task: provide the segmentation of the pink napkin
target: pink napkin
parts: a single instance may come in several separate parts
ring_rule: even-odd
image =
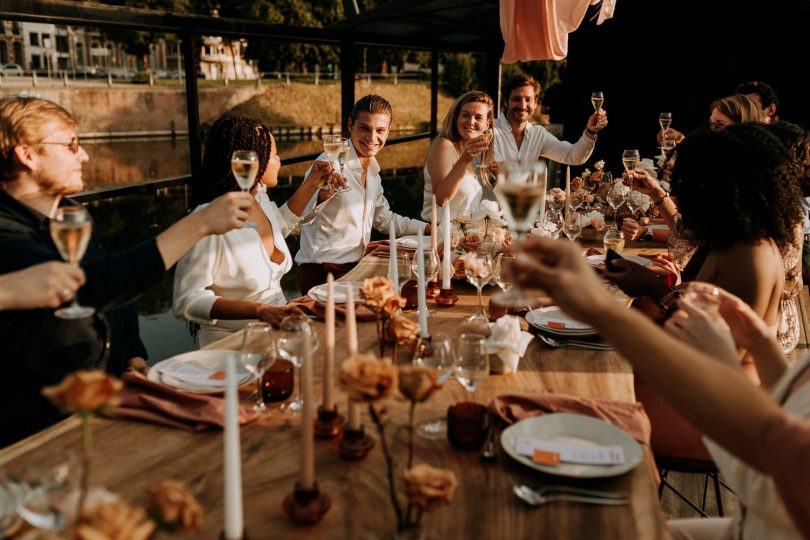
[[[122,393],[122,401],[121,405],[107,412],[106,416],[112,418],[142,420],[189,431],[202,431],[207,429],[222,428],[224,421],[224,398],[212,395],[188,393],[151,381],[144,375],[138,372],[131,371],[125,373],[121,378],[125,384]],[[260,413],[244,406],[240,406],[239,413],[240,424],[247,424],[258,418]]]
[[[303,296],[289,301],[287,305],[296,307],[308,314],[315,316],[317,320],[324,321],[326,304],[315,300],[307,296]],[[376,314],[363,304],[355,303],[355,316],[357,321],[376,321]],[[335,303],[335,310],[336,314],[345,318],[345,304]]]
[[[386,258],[390,257],[390,240],[381,240],[379,241],[373,241],[368,244],[365,249],[364,255],[372,255]],[[415,253],[415,249],[397,245],[397,253],[406,253],[410,254]]]
[[[557,394],[509,394],[496,397],[490,405],[491,410],[504,421],[510,424],[523,419],[549,413],[564,412],[579,414],[594,417],[614,425],[641,443],[649,445],[651,433],[650,421],[640,403],[633,403],[610,400],[593,399]]]

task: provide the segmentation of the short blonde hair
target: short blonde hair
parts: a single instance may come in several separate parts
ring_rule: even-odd
[[[710,107],[710,112],[716,108],[722,114],[732,120],[735,124],[739,124],[749,122],[762,122],[762,112],[752,100],[746,96],[741,94],[736,94],[714,101]]]
[[[68,127],[73,128],[77,127],[77,121],[66,109],[51,101],[39,98],[13,96],[0,99],[0,182],[13,180],[21,171],[21,166],[14,155],[15,147],[26,144],[36,144],[42,136],[41,129],[46,123],[57,121],[62,122]]]

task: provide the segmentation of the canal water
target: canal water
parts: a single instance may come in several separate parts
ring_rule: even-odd
[[[187,140],[168,140],[126,141],[83,144],[92,159],[85,166],[85,179],[88,189],[119,185],[189,174]],[[97,227],[112,249],[125,249],[144,239],[154,236],[185,215],[188,209],[189,192],[186,187],[176,187],[148,193],[92,202],[88,206]],[[145,292],[136,303],[140,318],[140,332],[152,362],[197,348],[185,322],[175,319],[171,312],[173,279],[172,269],[159,285]],[[394,212],[417,218],[422,208],[423,184],[421,170],[429,142],[424,140],[386,147],[379,156],[385,193]],[[293,193],[309,163],[282,167],[279,187],[268,191],[271,198],[280,205]],[[279,142],[280,155],[287,156],[317,151],[321,145],[320,141]],[[288,299],[299,296],[296,266],[282,279],[282,287]],[[298,249],[298,238],[291,236],[286,241],[294,255]],[[375,231],[374,239],[387,237]]]

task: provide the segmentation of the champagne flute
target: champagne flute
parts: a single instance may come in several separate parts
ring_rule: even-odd
[[[638,166],[640,162],[640,152],[636,149],[628,149],[623,151],[622,156],[622,160],[625,170],[629,173],[635,170]]]
[[[299,414],[303,407],[300,371],[304,361],[304,350],[305,340],[309,340],[310,361],[312,361],[312,356],[319,347],[319,341],[318,334],[314,332],[308,318],[301,314],[293,314],[284,318],[279,325],[282,337],[279,341],[279,350],[281,357],[293,364],[297,372],[294,376],[298,381],[295,398],[281,406],[283,411],[288,414]]]
[[[604,102],[604,95],[602,91],[597,91],[592,93],[591,97],[591,101],[594,109],[597,113],[600,110]]]
[[[251,322],[246,325],[243,332],[243,339],[240,353],[240,359],[245,368],[254,375],[257,383],[257,400],[253,406],[253,410],[262,411],[267,410],[262,393],[262,383],[265,372],[270,368],[275,361],[277,355],[275,349],[276,345],[272,331],[272,326],[264,322]]]
[[[328,162],[334,167],[339,164],[340,155],[343,148],[343,138],[339,135],[325,135],[323,138],[323,147]],[[320,187],[320,189],[328,191],[336,191],[338,188],[330,183],[328,183]],[[342,166],[341,168],[341,175],[342,173]]]
[[[603,247],[606,254],[608,249],[612,249],[620,255],[625,245],[625,238],[623,233],[616,228],[612,227],[607,229],[603,237]]]
[[[707,283],[690,282],[685,285],[683,298],[688,300],[700,309],[704,311],[713,319],[720,317],[719,310],[721,300],[719,288],[714,287]]]
[[[258,155],[255,151],[249,150],[237,150],[233,152],[231,159],[231,170],[236,181],[240,188],[244,192],[250,192],[254,185],[258,173],[259,167]],[[244,224],[244,228],[255,228],[255,224],[247,220]]]
[[[423,346],[416,352],[412,364],[433,369],[436,371],[439,384],[443,385],[454,371],[455,363],[455,357],[451,339],[446,334],[434,332],[427,340],[423,340]],[[447,422],[445,417],[437,417],[416,425],[416,434],[427,439],[435,440],[444,438],[447,431]]]
[[[582,230],[581,220],[579,214],[575,212],[573,212],[565,216],[563,231],[572,243],[579,236]]]
[[[489,165],[488,163],[481,163],[484,157],[485,151],[482,151],[474,157],[473,164],[476,175],[482,185],[489,185],[484,176]],[[487,145],[491,144],[492,139],[494,134],[492,128],[489,128],[483,132],[481,136],[483,138]]]
[[[458,339],[455,372],[456,378],[473,397],[476,390],[489,374],[489,356],[486,349],[486,339],[482,334],[472,333],[461,333]]]
[[[662,132],[662,141],[666,139],[666,133],[668,129],[672,122],[672,112],[661,112],[659,115],[659,124],[661,128]]]
[[[627,193],[622,181],[623,180],[618,180],[612,184],[608,190],[606,199],[608,203],[614,210],[614,227],[618,230],[618,209],[625,201]]]
[[[92,232],[92,223],[88,214],[82,206],[68,206],[59,208],[54,219],[50,220],[49,227],[51,236],[60,254],[65,261],[76,266],[85,254]],[[56,309],[55,316],[65,319],[79,319],[88,317],[95,313],[95,309],[88,306],[81,306],[75,295],[69,307]]]
[[[343,138],[345,139],[341,139],[341,145],[337,159],[340,166],[340,175],[345,178],[344,173],[345,165],[348,160],[351,148],[351,139]],[[350,186],[339,187],[332,185],[331,189],[335,191],[343,192],[352,190]]]

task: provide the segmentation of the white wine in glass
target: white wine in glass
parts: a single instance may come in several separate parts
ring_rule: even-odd
[[[608,249],[612,249],[620,255],[625,245],[625,239],[624,235],[620,230],[610,227],[612,228],[607,229],[603,238],[603,247],[606,253]]]
[[[663,133],[665,135],[667,130],[670,126],[672,122],[672,112],[661,112],[659,115],[659,123]]]
[[[54,219],[50,220],[49,227],[51,236],[60,254],[65,261],[77,266],[85,253],[92,233],[92,223],[86,211],[79,205],[59,208]],[[66,319],[78,319],[88,317],[95,312],[94,308],[80,305],[75,295],[70,306],[56,310],[55,316]]]
[[[602,106],[604,102],[604,94],[600,91],[596,91],[598,92],[593,92],[591,96],[591,100],[594,110],[598,112]]]
[[[638,166],[640,162],[640,152],[636,149],[629,149],[623,151],[622,160],[625,170],[629,172],[634,171]]]
[[[253,188],[259,169],[259,162],[257,152],[250,150],[237,150],[233,152],[231,159],[231,170],[237,183],[242,191],[249,192]],[[247,220],[244,225],[247,228],[255,228],[255,224]]]
[[[323,148],[327,156],[328,161],[333,162],[337,161],[342,147],[342,138],[338,135],[325,135],[323,141]]]

